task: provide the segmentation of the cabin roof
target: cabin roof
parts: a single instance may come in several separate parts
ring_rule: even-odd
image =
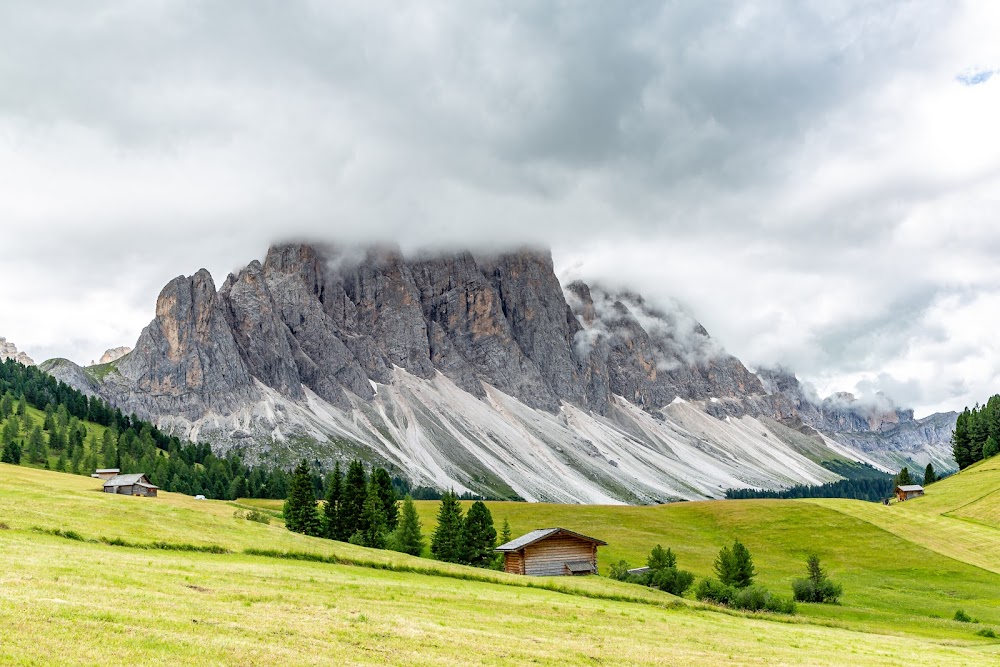
[[[496,551],[506,552],[517,551],[527,546],[537,542],[559,534],[564,534],[600,545],[606,545],[607,543],[601,540],[583,535],[560,527],[555,528],[537,529],[497,547]]]
[[[103,486],[106,487],[130,486],[132,485],[141,484],[150,488],[159,488],[150,484],[143,473],[139,473],[135,474],[120,474],[106,481]]]
[[[919,491],[923,491],[923,487],[919,485],[902,485],[895,488],[899,491],[908,492]]]
[[[118,468],[107,468],[105,469],[97,469],[96,468],[95,473],[120,473],[120,469]]]

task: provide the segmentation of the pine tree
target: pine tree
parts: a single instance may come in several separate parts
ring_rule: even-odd
[[[415,556],[421,556],[424,546],[424,539],[421,528],[421,523],[411,496],[406,496],[403,502],[401,519],[391,541],[392,549]]]
[[[469,510],[463,522],[462,541],[462,562],[477,567],[489,567],[496,559],[495,551],[497,534],[494,525],[492,515],[486,505],[481,501],[475,501]]]
[[[368,547],[381,549],[385,547],[386,535],[386,521],[382,501],[374,484],[372,484],[365,499],[359,524],[359,530],[350,538],[352,543]]]
[[[676,555],[669,548],[665,550],[658,543],[653,549],[647,559],[647,567],[651,570],[658,570],[672,568],[676,568]]]
[[[462,555],[462,540],[463,526],[462,509],[457,497],[453,491],[447,491],[442,497],[437,518],[437,525],[431,539],[431,553],[439,560],[450,562],[461,562]]]
[[[320,520],[316,508],[316,499],[308,463],[303,459],[294,472],[284,508],[286,526],[289,530],[317,537],[320,533]]]
[[[982,458],[985,459],[990,458],[1000,453],[1000,443],[998,443],[998,439],[991,434],[987,439],[982,449]]]
[[[896,477],[896,485],[899,486],[911,485],[913,482],[907,467],[903,467],[900,471]]]
[[[350,463],[345,479],[343,493],[343,502],[339,508],[340,532],[338,538],[342,541],[348,541],[353,534],[358,531],[362,512],[368,489],[366,477],[363,466],[360,460],[355,460]]]
[[[747,549],[739,540],[735,540],[732,547],[723,547],[714,564],[714,570],[721,583],[739,588],[744,588],[751,585],[756,574],[751,555]]]
[[[332,539],[338,539],[340,534],[339,529],[340,524],[339,513],[340,507],[342,503],[343,487],[343,477],[339,461],[337,461],[333,472],[328,482],[328,491],[325,499],[324,514],[324,533],[327,538]]]
[[[505,517],[502,527],[500,539],[500,544],[506,544],[512,540],[512,535],[510,526],[507,518]]]
[[[924,484],[925,486],[933,483],[937,481],[937,476],[933,466],[931,463],[928,463],[925,469],[924,476]]]
[[[390,531],[395,530],[398,524],[398,508],[397,504],[398,500],[391,478],[386,470],[382,468],[377,468],[372,472],[370,485],[375,488],[376,492],[382,503],[387,525]]]

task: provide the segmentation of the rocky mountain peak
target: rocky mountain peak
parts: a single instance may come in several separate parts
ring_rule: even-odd
[[[0,336],[0,361],[12,359],[26,366],[34,366],[35,362],[26,354],[20,351],[13,343],[8,341],[4,338]]]

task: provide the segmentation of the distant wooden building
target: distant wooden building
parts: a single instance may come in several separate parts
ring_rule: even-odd
[[[924,490],[922,486],[918,485],[904,485],[895,487],[895,495],[900,502],[924,495]]]
[[[551,528],[532,531],[505,544],[498,546],[496,550],[504,554],[504,569],[507,573],[534,576],[587,575],[597,573],[597,547],[606,545],[606,542],[562,528]]]
[[[120,469],[116,468],[111,469],[96,469],[94,473],[90,477],[95,478],[106,480],[104,481],[109,480],[120,474]]]
[[[156,497],[158,488],[157,486],[151,484],[147,477],[143,473],[135,474],[117,475],[109,479],[104,483],[103,488],[104,492],[117,494],[150,497]]]

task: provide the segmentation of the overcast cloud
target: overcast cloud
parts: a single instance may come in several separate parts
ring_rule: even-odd
[[[993,2],[482,2],[232,2],[170,1],[29,3],[0,0],[0,333],[37,359],[63,355],[85,364],[113,345],[132,344],[153,313],[156,293],[172,277],[207,267],[217,279],[263,254],[270,242],[293,236],[345,241],[394,240],[409,248],[433,245],[491,247],[534,242],[552,247],[561,276],[637,288],[653,303],[675,297],[730,351],[751,365],[783,363],[822,391],[886,392],[919,412],[960,408],[1000,391],[1000,136],[1000,6]]]

